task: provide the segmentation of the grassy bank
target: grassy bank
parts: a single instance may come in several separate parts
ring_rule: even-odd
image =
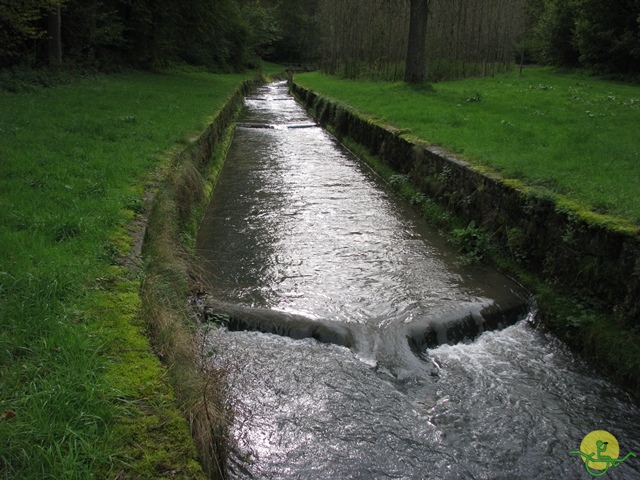
[[[296,75],[296,82],[373,117],[388,123],[432,144],[441,146],[471,162],[488,166],[509,178],[524,179],[530,184],[571,197],[597,212],[618,215],[640,225],[640,197],[637,192],[640,176],[640,141],[637,131],[640,120],[640,87],[599,80],[577,74],[565,74],[538,68],[492,78],[460,80],[416,87],[401,83],[342,80],[315,73]]]
[[[213,75],[205,73],[135,74],[95,79],[51,89],[34,89],[27,93],[0,93],[0,297],[0,478],[154,478],[170,475],[174,478],[199,478],[203,477],[185,420],[180,414],[164,369],[150,349],[138,294],[143,275],[124,260],[134,246],[129,228],[147,208],[142,193],[155,183],[159,168],[197,136],[246,75]]]

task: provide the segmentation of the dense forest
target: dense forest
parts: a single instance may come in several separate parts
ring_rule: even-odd
[[[0,0],[0,68],[56,66],[79,70],[114,71],[126,67],[149,69],[178,65],[196,65],[216,71],[237,71],[257,66],[262,59],[283,63],[313,63],[326,72],[353,78],[407,79],[406,66],[426,72],[418,81],[490,75],[522,63],[533,63],[585,68],[595,73],[634,75],[640,74],[640,0],[194,0],[187,2],[176,0]]]

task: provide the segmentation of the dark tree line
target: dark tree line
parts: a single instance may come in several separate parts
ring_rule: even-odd
[[[640,73],[640,0],[530,0],[531,15],[536,19],[530,40],[530,46],[533,54],[539,61],[556,66],[583,67],[599,73],[636,75]]]
[[[376,78],[402,78],[407,49],[407,43],[409,12],[407,0],[321,0],[318,16],[318,22],[321,26],[320,41],[320,67],[327,73],[354,78],[365,76]]]
[[[474,76],[492,75],[526,62],[559,66],[586,68],[597,73],[636,75],[640,73],[640,0],[321,0],[319,16],[322,33],[320,48],[322,69],[326,72],[353,78],[364,77],[412,81],[435,80]]]
[[[34,66],[63,64],[74,67],[108,70],[128,66],[147,68],[183,63],[230,71],[256,66],[261,59],[290,63],[315,62],[326,72],[353,78],[364,77],[415,82],[473,76],[493,75],[524,61],[571,67],[585,67],[597,72],[628,74],[640,74],[640,0],[192,0],[188,3],[181,0],[0,0],[0,68],[23,64]]]
[[[317,13],[320,0],[273,0],[265,5],[272,9],[274,22],[278,31],[278,35],[274,42],[270,44],[269,49],[264,58],[275,62],[286,63],[314,63],[318,57],[318,37],[320,28],[317,17]]]
[[[432,0],[432,12],[429,25],[427,42],[429,51],[428,55],[431,77],[435,79],[446,79],[473,76],[489,76],[512,68],[525,35],[524,25],[526,8],[526,0]]]
[[[321,24],[325,33],[321,41],[322,67],[326,72],[351,77],[364,76],[394,80],[403,79],[410,82],[444,79],[475,75],[490,75],[509,68],[513,63],[520,44],[524,39],[525,0],[349,0],[322,0]]]
[[[206,66],[225,71],[238,70],[257,65],[262,57],[294,61],[314,51],[314,46],[308,41],[313,38],[316,1],[274,0],[194,0],[187,2],[180,0],[0,0],[0,67],[27,63],[33,66],[61,63],[68,65],[108,70],[125,65],[149,68],[175,63],[183,63]]]

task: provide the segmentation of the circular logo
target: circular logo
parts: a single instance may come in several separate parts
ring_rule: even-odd
[[[584,453],[583,460],[589,462],[588,467],[593,470],[607,470],[609,465],[608,461],[597,461],[605,458],[609,461],[618,459],[619,455],[619,444],[615,437],[609,432],[602,430],[597,430],[591,432],[584,437],[580,446],[580,451]]]

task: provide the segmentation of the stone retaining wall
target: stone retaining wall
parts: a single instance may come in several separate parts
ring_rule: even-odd
[[[566,199],[528,187],[518,181],[502,179],[436,148],[424,145],[393,128],[368,119],[346,107],[332,103],[316,93],[291,81],[291,91],[306,108],[325,126],[330,125],[339,138],[348,137],[363,146],[400,174],[405,174],[414,186],[461,218],[482,228],[524,269],[564,287],[571,287],[591,293],[616,315],[621,325],[630,327],[640,325],[640,232],[637,228],[603,216],[581,210]]]

